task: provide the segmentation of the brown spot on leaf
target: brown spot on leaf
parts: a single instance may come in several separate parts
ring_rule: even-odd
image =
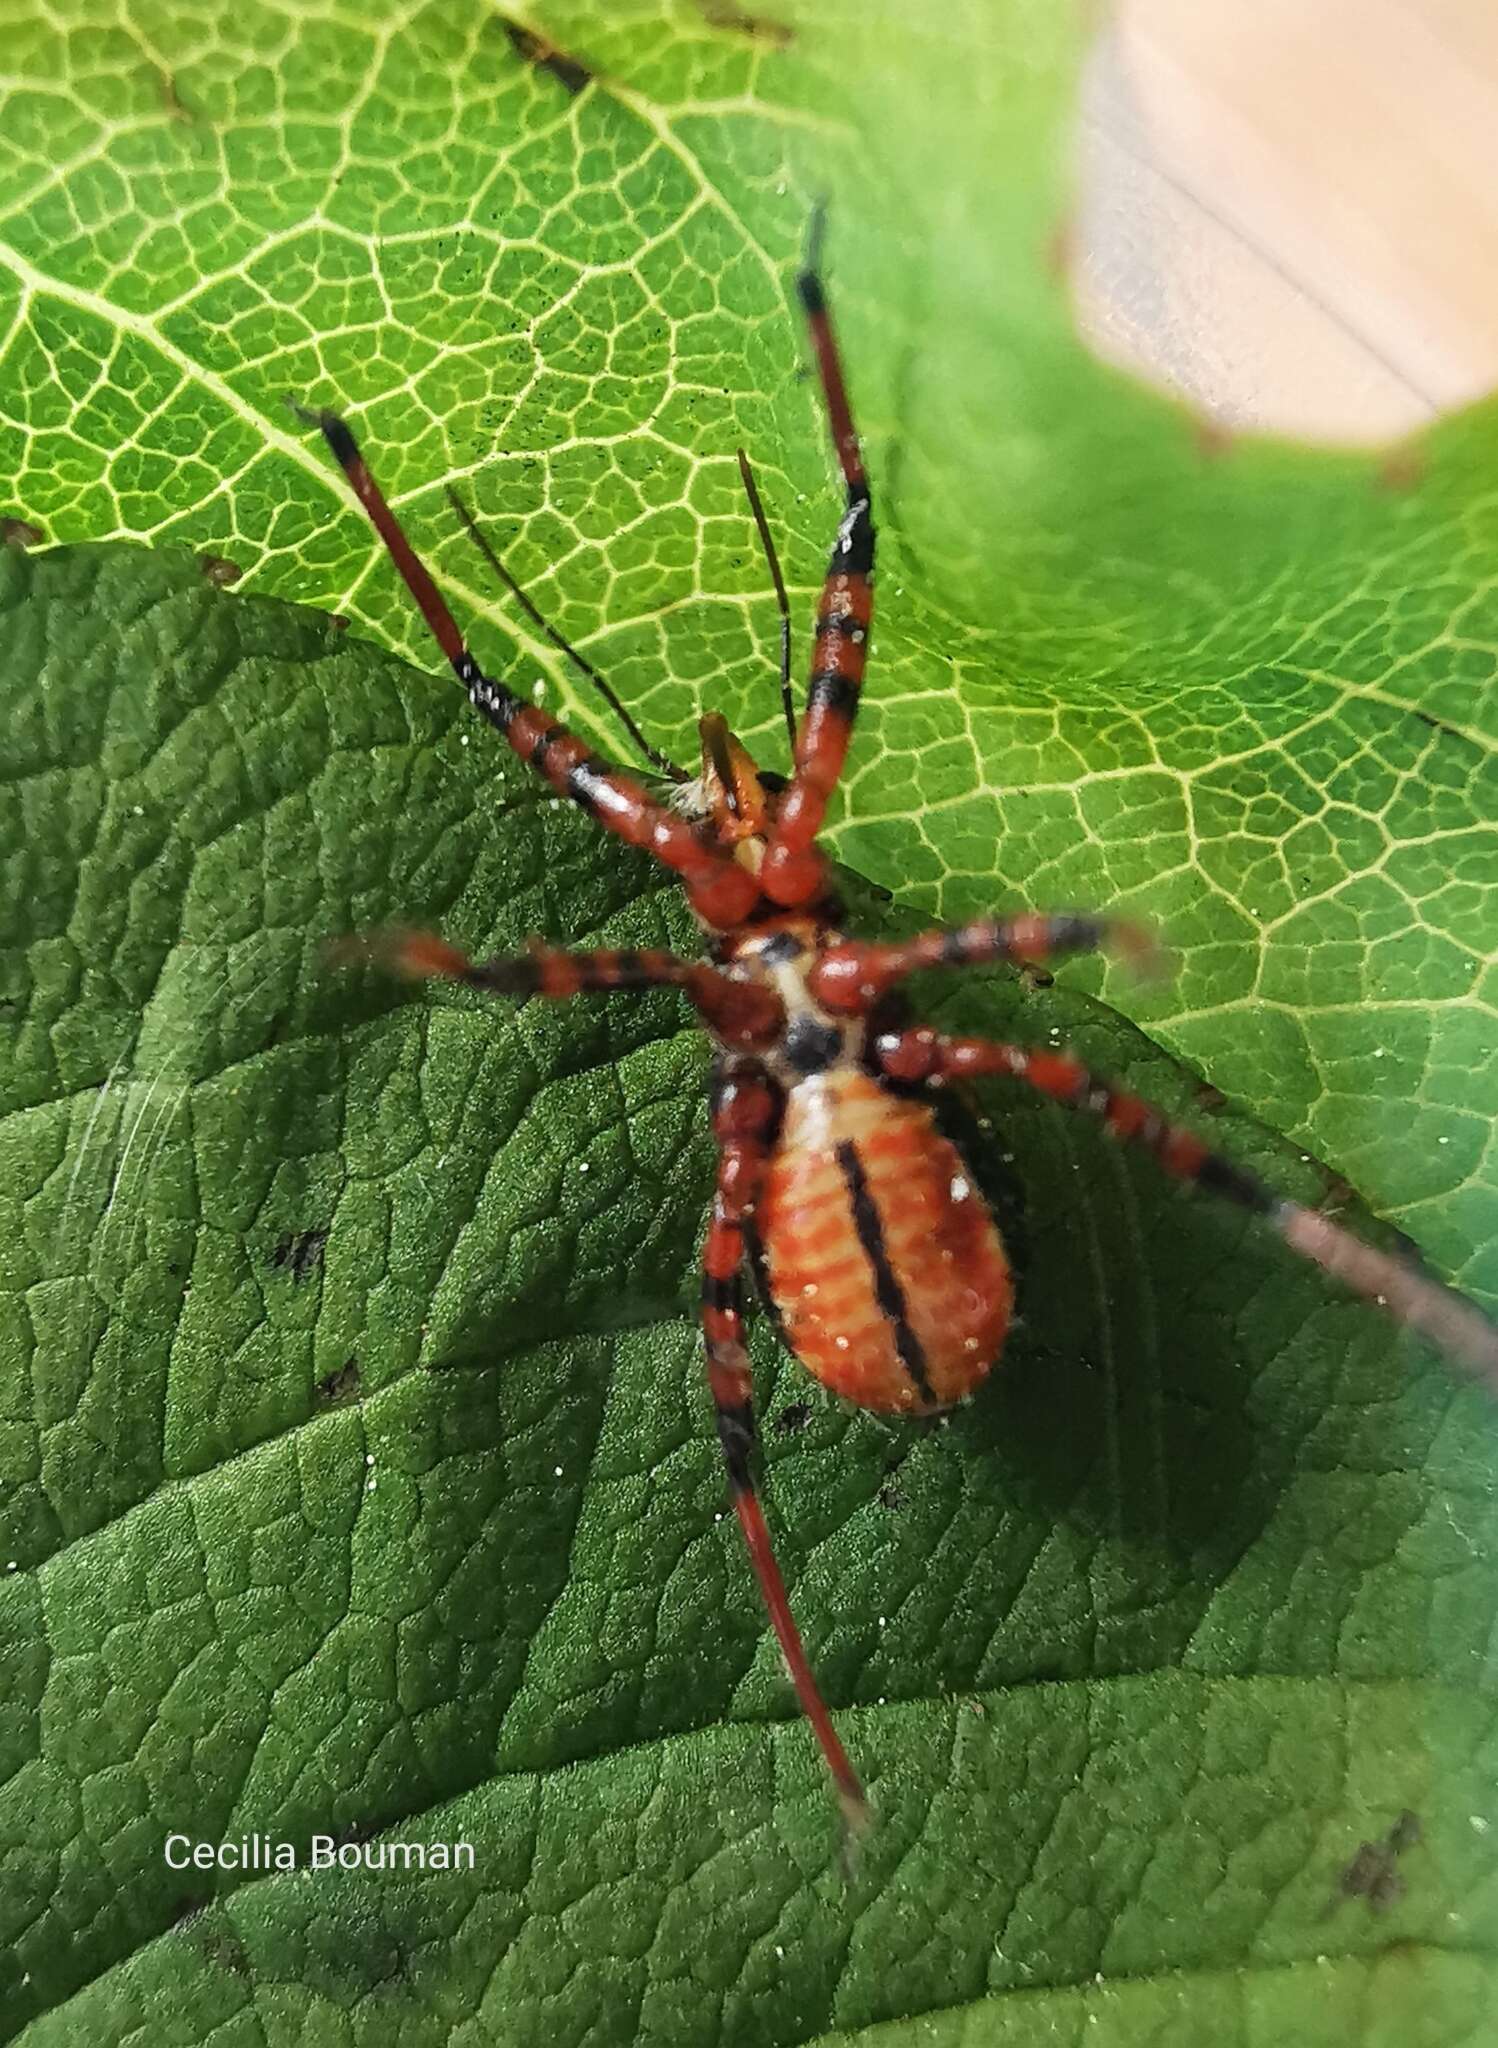
[[[1053,281],[1063,285],[1069,282],[1074,270],[1078,249],[1078,234],[1074,218],[1068,217],[1056,223],[1047,239],[1045,250],[1045,266]]]
[[[314,1390],[314,1398],[319,1405],[330,1406],[356,1400],[361,1392],[362,1374],[357,1356],[350,1356],[343,1365],[320,1381]]]
[[[190,125],[196,124],[200,118],[199,114],[182,95],[175,74],[165,70],[157,70],[156,76],[159,93],[164,105],[173,118]]]
[[[211,1902],[204,1911],[178,1922],[187,1940],[193,1944],[207,1960],[228,1974],[240,1979],[248,1979],[252,1973],[250,1959],[237,1932],[217,1902]]]
[[[1404,492],[1412,490],[1423,480],[1427,465],[1425,454],[1412,446],[1403,445],[1388,452],[1380,462],[1377,473],[1377,483],[1383,489],[1393,492]]]
[[[712,27],[767,43],[777,48],[788,48],[795,40],[795,30],[790,24],[742,9],[726,0],[698,0],[699,9],[705,22]]]
[[[1381,1914],[1394,1905],[1407,1889],[1406,1881],[1396,1866],[1398,1856],[1421,1841],[1422,1827],[1418,1815],[1408,1809],[1401,1813],[1381,1840],[1362,1842],[1339,1875],[1335,1894],[1325,1911],[1330,1912],[1345,1900],[1362,1896],[1372,1911]]]
[[[228,587],[240,580],[244,573],[243,568],[225,558],[211,554],[204,554],[198,557],[199,566],[206,580],[217,587]]]
[[[558,48],[543,36],[519,23],[502,16],[499,23],[511,45],[522,61],[552,76],[575,98],[596,76],[587,66]]]
[[[1404,1810],[1389,1831],[1386,1841],[1391,1852],[1397,1855],[1406,1849],[1415,1845],[1422,1839],[1423,1829],[1419,1816],[1411,1810]]]
[[[271,1263],[275,1268],[289,1268],[295,1283],[321,1267],[329,1230],[324,1226],[297,1233],[287,1233],[278,1244],[272,1254]]]
[[[1464,737],[1457,729],[1433,714],[1418,708],[1414,708],[1414,716],[1431,728],[1449,737],[1460,739]]]
[[[44,544],[46,536],[42,529],[26,519],[18,517],[0,518],[0,543],[17,546],[23,549]]]
[[[1198,454],[1205,460],[1218,461],[1231,451],[1236,438],[1232,430],[1223,422],[1209,415],[1199,414],[1193,418],[1193,438]]]

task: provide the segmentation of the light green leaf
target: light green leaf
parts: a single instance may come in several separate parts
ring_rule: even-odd
[[[24,12],[14,33],[0,255],[5,371],[0,450],[15,509],[58,537],[184,538],[234,559],[266,590],[339,609],[423,664],[431,651],[361,517],[282,401],[304,393],[354,414],[401,509],[471,612],[495,609],[441,490],[461,483],[545,608],[604,663],[652,733],[681,750],[704,702],[726,709],[772,753],[783,744],[768,669],[773,615],[732,459],[742,441],[758,461],[804,617],[828,539],[827,455],[785,288],[813,193],[831,195],[833,288],[881,493],[883,568],[876,668],[836,845],[850,863],[946,918],[1015,904],[1127,906],[1167,925],[1182,967],[1168,992],[1105,991],[1228,1092],[1332,1162],[1464,1284],[1498,1301],[1493,821],[1498,435],[1483,411],[1428,436],[1411,489],[1385,489],[1376,460],[1248,443],[1211,459],[1186,417],[1088,358],[1044,256],[1066,207],[1062,145],[1078,31],[1052,0],[963,0],[936,10],[824,0],[780,13],[792,41],[690,0],[570,0],[524,16],[598,75],[579,96],[518,55],[502,12],[444,6],[337,18],[240,8],[219,41],[146,9],[129,26],[73,0],[71,36]],[[493,658],[540,676],[595,730],[597,709],[512,617],[480,635]]]

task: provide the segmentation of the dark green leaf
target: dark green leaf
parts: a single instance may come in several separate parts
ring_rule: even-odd
[[[1025,1322],[994,1382],[949,1429],[904,1434],[816,1399],[807,1427],[768,1434],[768,1494],[798,1610],[881,1817],[852,1888],[840,1884],[832,1807],[810,1737],[790,1706],[723,1499],[690,1302],[707,1171],[700,1040],[671,998],[519,1008],[327,971],[322,939],[399,913],[486,950],[537,929],[578,942],[691,942],[676,895],[507,762],[453,689],[347,640],[316,615],[214,591],[190,558],[79,548],[2,561],[0,660],[14,687],[20,796],[0,840],[17,960],[4,1152],[6,1490],[0,1595],[3,2008],[38,2041],[221,2038],[220,2029],[445,2041],[467,2015],[488,2039],[793,2042],[927,2014],[959,2040],[1043,2024],[1066,2040],[1096,2019],[1141,2042],[1179,2014],[1247,2044],[1297,2012],[1298,2039],[1350,2041],[1369,2002],[1419,2019],[1401,2039],[1480,2040],[1494,1821],[1492,1415],[1486,1402],[1232,1216],[1186,1199],[1056,1110],[989,1090],[974,1162],[1004,1183],[1023,1262]],[[991,977],[932,1004],[943,1021],[1074,1041],[1098,1065],[1187,1110],[1190,1078],[1088,998]],[[197,1839],[472,1841],[472,1874],[173,1872],[162,1857],[169,1830]],[[1421,1825],[1386,1911],[1339,1889],[1348,1863],[1411,1809]],[[1218,1112],[1223,1142],[1306,1196],[1319,1178],[1276,1140]],[[770,1418],[806,1397],[806,1380],[761,1331],[762,1407]]]

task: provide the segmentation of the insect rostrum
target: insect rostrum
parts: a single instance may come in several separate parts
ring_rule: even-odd
[[[552,716],[480,670],[447,606],[386,503],[344,421],[329,412],[305,415],[319,426],[474,706],[537,773],[628,844],[651,852],[681,879],[712,956],[700,962],[649,949],[571,953],[537,942],[523,955],[477,962],[435,935],[390,932],[362,942],[404,975],[449,978],[502,996],[554,998],[665,985],[680,988],[717,1043],[710,1107],[719,1165],[703,1256],[701,1311],[708,1376],[731,1495],[771,1624],[833,1780],[848,1829],[866,1824],[869,1803],[821,1696],[793,1619],[752,1476],[755,1429],[744,1321],[746,1257],[751,1238],[788,1346],[823,1384],[869,1410],[926,1415],[965,1399],[993,1368],[1005,1341],[1013,1302],[1009,1258],[991,1215],[919,1090],[964,1078],[1001,1075],[1098,1118],[1113,1136],[1149,1151],[1167,1173],[1253,1211],[1291,1247],[1498,1386],[1498,1330],[1456,1292],[1273,1190],[1139,1098],[1110,1087],[1063,1051],[945,1035],[894,1019],[886,998],[915,970],[1006,960],[1022,964],[1104,948],[1144,957],[1151,941],[1126,921],[1075,913],[987,919],[879,946],[846,936],[818,837],[851,740],[865,668],[876,549],[872,501],[823,288],[815,238],[797,283],[846,496],[816,616],[810,678],[788,783],[762,773],[717,713],[701,718],[701,776],[666,767],[677,788],[648,784],[594,754]],[[783,594],[752,476],[741,458],[752,506]]]

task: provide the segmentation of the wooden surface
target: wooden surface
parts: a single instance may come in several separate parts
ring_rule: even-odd
[[[1498,386],[1498,0],[1116,0],[1095,51],[1081,110],[1077,288],[1079,315],[1094,347],[1173,388],[1222,422],[1344,441],[1388,439]]]

